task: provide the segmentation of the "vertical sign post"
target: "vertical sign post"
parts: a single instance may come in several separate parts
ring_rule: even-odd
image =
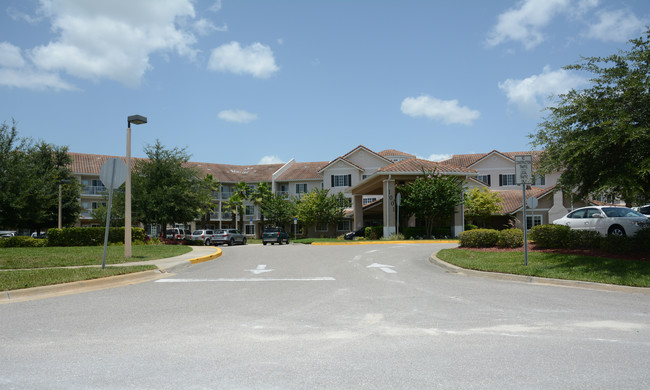
[[[126,180],[127,168],[124,162],[120,159],[114,158],[109,158],[102,166],[100,172],[100,179],[105,187],[109,189],[109,199],[106,217],[106,225],[104,243],[102,269],[105,269],[109,231],[111,215],[112,201],[113,189],[119,188]]]
[[[522,185],[523,213],[523,221],[522,221],[524,236],[524,241],[525,265],[528,266],[528,256],[527,233],[526,199],[526,184],[532,184],[532,155],[521,155],[519,156],[515,156],[515,184]]]

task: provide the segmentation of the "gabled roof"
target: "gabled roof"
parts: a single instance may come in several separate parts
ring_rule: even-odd
[[[295,163],[279,176],[276,179],[276,181],[284,181],[307,180],[322,180],[322,175],[319,174],[320,169],[330,163],[326,161],[324,162],[315,162],[299,163]]]
[[[354,163],[348,160],[344,157],[338,157],[325,166],[321,168],[317,173],[321,173],[326,169],[338,162],[343,162],[351,166],[352,167],[357,169],[362,172],[366,170],[365,169]]]
[[[359,150],[363,150],[371,154],[376,156],[381,159],[385,160],[387,162],[391,162],[390,160],[366,147],[362,145],[360,145],[355,148],[341,157],[347,158]]]
[[[411,157],[415,157],[417,156],[408,153],[402,152],[392,149],[389,149],[378,152],[379,155],[383,157],[396,156],[401,156],[409,158]]]
[[[515,156],[522,155],[531,155],[533,160],[533,164],[537,164],[543,151],[506,152],[501,152],[494,150],[488,153],[468,154],[453,155],[450,159],[442,161],[442,163],[465,167],[469,168],[490,156],[497,155],[514,162]]]
[[[477,172],[472,169],[445,164],[438,162],[436,162],[414,158],[409,158],[386,166],[379,169],[378,172],[387,173],[398,173],[421,174],[423,169],[426,171],[431,171],[435,170],[441,174],[450,175],[463,175],[476,176]]]
[[[505,190],[497,191],[501,196],[503,209],[502,214],[512,214],[521,210],[523,206],[522,189],[517,190]],[[533,196],[539,199],[552,194],[556,186],[552,186],[547,188],[532,187],[526,190],[526,195],[527,199],[532,196]]]

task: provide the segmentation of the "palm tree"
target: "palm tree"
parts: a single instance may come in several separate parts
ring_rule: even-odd
[[[267,182],[262,182],[251,192],[250,198],[255,206],[260,209],[261,231],[263,233],[265,226],[264,214],[262,210],[263,206],[272,195],[271,187]]]
[[[250,197],[251,190],[248,184],[242,181],[237,183],[235,187],[233,192],[233,196],[237,196],[240,200],[237,210],[239,214],[240,220],[240,231],[244,231],[244,204]]]
[[[232,213],[232,228],[236,228],[236,217],[237,213],[240,213],[243,203],[243,199],[239,193],[233,193],[230,197],[224,204],[225,209]]]

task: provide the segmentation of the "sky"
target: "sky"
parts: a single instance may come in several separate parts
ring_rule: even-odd
[[[454,154],[531,151],[531,138],[559,94],[589,86],[589,74],[562,69],[587,57],[606,56],[630,47],[629,40],[640,37],[650,24],[650,3],[646,0],[460,0],[456,1],[412,0],[312,0],[308,1],[228,0],[3,0],[0,4],[0,124],[16,122],[19,136],[66,147],[72,152],[125,156],[128,115],[144,115],[149,123],[132,126],[132,157],[146,157],[145,149],[159,140],[167,149],[184,149],[191,161],[243,165],[264,163],[330,161],[361,145],[375,151],[394,149],[438,162]]]

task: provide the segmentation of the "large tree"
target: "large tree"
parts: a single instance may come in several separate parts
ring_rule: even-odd
[[[329,194],[329,189],[313,189],[312,191],[302,196],[297,203],[297,210],[298,218],[303,222],[305,226],[311,226],[321,224],[330,224],[339,222],[343,217],[345,209],[349,206],[349,202],[343,193]]]
[[[254,206],[260,210],[260,216],[261,230],[263,233],[265,226],[265,215],[263,207],[269,200],[273,194],[270,185],[265,182],[261,182],[251,191],[249,199],[253,202]]]
[[[423,171],[423,175],[410,182],[398,187],[398,191],[402,194],[402,198],[401,207],[406,215],[415,215],[418,221],[423,221],[425,226],[426,236],[430,238],[433,227],[437,224],[444,225],[451,223],[451,219],[455,212],[457,206],[463,202],[463,193],[464,185],[463,178],[459,176],[444,176],[436,171],[429,172]]]
[[[15,121],[10,128],[5,122],[0,127],[0,227],[26,228],[39,232],[50,227],[56,227],[58,223],[59,185],[62,181],[68,182],[62,185],[62,224],[67,225],[74,224],[81,209],[78,201],[80,190],[78,183],[74,178],[70,169],[71,160],[66,147],[59,147],[42,141],[35,144],[29,140],[18,138]]]
[[[271,225],[274,225],[280,227],[284,227],[292,221],[297,215],[296,201],[290,199],[283,195],[275,194],[271,194],[261,205],[261,213]]]
[[[217,182],[210,176],[202,177],[201,173],[194,167],[186,165],[190,156],[181,148],[166,149],[158,139],[154,145],[147,145],[144,150],[148,158],[136,161],[132,178],[132,209],[135,220],[146,224],[151,223],[158,224],[165,228],[168,224],[183,223],[194,220],[212,206],[212,194],[217,188]]]
[[[532,135],[534,145],[542,147],[545,151],[541,158],[539,170],[543,172],[561,172],[559,183],[562,188],[576,191],[579,196],[586,197],[593,193],[606,192],[613,193],[623,198],[627,204],[650,200],[650,29],[641,38],[630,40],[631,48],[605,57],[586,57],[578,64],[566,66],[565,69],[588,72],[593,74],[590,87],[582,90],[573,89],[567,93],[560,95],[557,105],[546,109],[551,112],[539,126],[536,134]]]
[[[498,192],[489,190],[485,187],[473,188],[466,192],[464,200],[465,212],[466,217],[472,219],[476,224],[481,223],[483,228],[486,226],[486,222],[489,217],[502,211],[503,209],[503,200],[501,194]]]

